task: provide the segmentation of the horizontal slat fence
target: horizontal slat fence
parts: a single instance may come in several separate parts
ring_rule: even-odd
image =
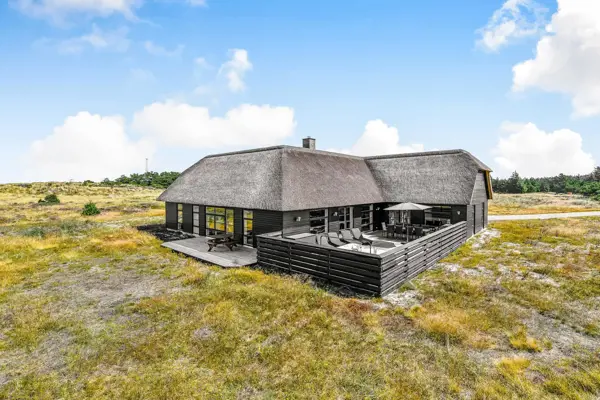
[[[406,281],[411,279],[432,266],[438,261],[442,259],[459,247],[467,240],[466,226],[466,222],[462,221],[399,247],[383,254],[381,258],[382,283],[380,295],[384,295],[394,290]]]
[[[466,222],[461,222],[380,255],[370,254],[324,246],[275,237],[269,234],[257,236],[257,259],[259,265],[290,272],[308,274],[337,285],[346,286],[357,292],[375,295],[384,295],[394,290],[407,280],[412,278],[433,265],[466,241]]]
[[[259,235],[257,239],[257,260],[259,265],[295,273],[307,274],[327,281],[337,285],[346,286],[357,292],[377,295],[380,291],[380,266],[381,258],[375,255],[313,244],[286,239]]]

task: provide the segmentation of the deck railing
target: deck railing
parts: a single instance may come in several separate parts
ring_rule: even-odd
[[[380,255],[365,253],[325,246],[265,235],[257,235],[257,260],[259,265],[289,272],[307,274],[334,284],[348,287],[356,292],[374,295],[385,295],[432,266],[466,241],[466,222],[460,222]]]

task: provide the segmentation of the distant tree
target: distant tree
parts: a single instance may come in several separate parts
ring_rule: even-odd
[[[510,193],[522,193],[523,191],[523,184],[521,179],[518,173],[515,171],[508,180],[507,185],[507,192]]]

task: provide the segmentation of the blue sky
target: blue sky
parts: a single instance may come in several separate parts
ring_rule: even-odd
[[[600,159],[599,123],[600,83],[593,70],[580,65],[600,66],[600,46],[580,54],[567,43],[600,44],[600,9],[581,11],[576,0],[549,1],[514,0],[410,1],[276,1],[206,0],[204,4],[183,1],[79,0],[35,1],[11,0],[0,7],[0,123],[3,132],[0,150],[0,182],[39,180],[91,179],[143,171],[145,156],[154,170],[182,170],[209,153],[281,143],[297,145],[305,135],[316,137],[318,148],[361,154],[456,148],[468,149],[503,176],[515,168],[525,175],[588,172]],[[577,36],[581,26],[598,30],[591,38]],[[548,50],[536,51],[537,42],[550,40]],[[513,73],[514,66],[532,59],[531,65]],[[546,24],[552,21],[552,33]]]

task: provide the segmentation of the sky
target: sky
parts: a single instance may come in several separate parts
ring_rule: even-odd
[[[9,0],[0,5],[0,179],[1,183],[60,180],[99,180],[145,170],[146,157],[151,171],[182,171],[207,154],[282,144],[301,145],[302,137],[316,137],[317,148],[365,156],[420,151],[461,148],[471,152],[494,170],[493,176],[506,177],[515,169],[523,176],[590,173],[600,160],[600,0],[420,0],[324,1],[252,0]]]

